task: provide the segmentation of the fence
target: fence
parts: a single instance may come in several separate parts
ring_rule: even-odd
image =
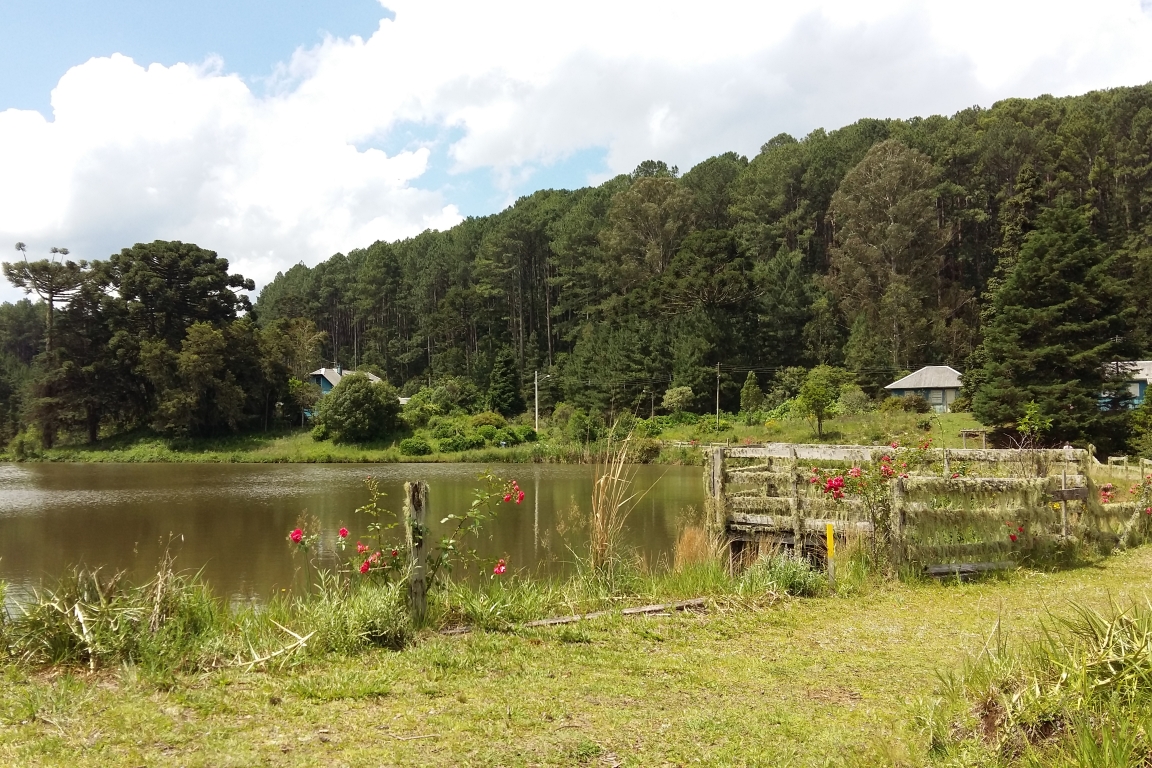
[[[863,536],[888,551],[894,563],[929,568],[983,570],[1079,541],[1093,541],[1107,548],[1125,543],[1135,525],[1146,525],[1136,503],[1101,504],[1090,474],[1095,460],[1089,451],[1068,448],[1052,450],[950,449],[897,449],[873,446],[768,444],[756,446],[718,446],[707,449],[705,481],[710,503],[709,526],[727,537],[734,562],[764,544],[787,548],[814,559],[824,557],[826,526],[832,525],[835,537]],[[822,484],[808,482],[820,472],[845,472],[851,467],[874,467],[883,461],[896,468],[884,491],[836,500],[824,493]]]

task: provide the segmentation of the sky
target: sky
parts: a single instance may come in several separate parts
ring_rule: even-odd
[[[494,213],[534,190],[595,184],[658,158],[683,169],[730,149],[750,156],[781,131],[800,137],[817,128],[833,129],[863,118],[947,114],[1012,96],[1063,95],[1152,81],[1152,0],[1032,1],[789,0],[687,2],[683,0],[586,0],[580,2],[429,0],[196,0],[0,0],[0,249],[23,240],[32,259],[46,256],[51,246],[68,247],[75,258],[100,259],[134,243],[162,239],[191,241],[227,257],[234,269],[262,285],[295,263],[315,264],[332,254],[455,224],[466,216]],[[0,300],[19,299],[21,292],[4,284]]]

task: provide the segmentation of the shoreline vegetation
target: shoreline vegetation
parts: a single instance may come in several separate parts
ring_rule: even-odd
[[[165,554],[154,578],[136,585],[113,573],[77,568],[0,612],[0,760],[6,764],[361,764],[644,765],[661,763],[946,766],[1117,766],[1152,752],[1152,609],[1142,608],[1152,547],[1115,548],[1083,539],[1057,552],[1023,555],[1020,566],[966,583],[958,578],[931,579],[918,568],[898,567],[869,535],[848,535],[837,549],[834,584],[820,562],[770,545],[744,564],[732,562],[727,544],[691,513],[684,516],[671,557],[651,564],[623,544],[622,528],[645,493],[628,458],[635,428],[620,442],[609,434],[597,455],[592,505],[572,522],[588,534],[587,549],[569,548],[574,572],[547,578],[478,559],[470,548],[503,506],[523,503],[519,483],[488,473],[437,545],[426,534],[423,482],[406,483],[399,523],[387,522],[379,485],[368,477],[369,502],[357,509],[357,524],[338,529],[336,547],[347,559],[333,570],[319,570],[313,554],[323,534],[320,522],[303,513],[287,536],[286,555],[297,562],[298,584],[258,605],[233,605]]]
[[[135,587],[77,570],[22,615],[0,626],[9,660],[0,663],[0,761],[10,765],[213,764],[283,763],[552,765],[785,762],[791,765],[1129,765],[1102,753],[1117,744],[1138,755],[1148,749],[1146,659],[1130,648],[1115,685],[1060,689],[1060,680],[1085,681],[1104,651],[1148,635],[1148,612],[1128,607],[1144,599],[1152,548],[1140,547],[1081,567],[1019,570],[969,583],[882,579],[867,567],[864,547],[851,552],[833,593],[820,573],[786,556],[770,557],[735,577],[706,549],[681,541],[676,565],[658,574],[619,562],[610,575],[590,568],[562,582],[516,576],[467,584],[449,581],[430,598],[428,624],[411,626],[398,582],[351,590],[322,575],[308,592],[275,599],[261,609],[231,609],[195,577],[164,564],[155,580]],[[621,616],[620,607],[690,597],[706,598],[700,610]],[[524,626],[531,620],[607,608],[607,615],[555,626]]]
[[[401,438],[362,445],[317,441],[304,429],[211,439],[178,439],[148,434],[122,435],[89,445],[84,443],[60,445],[51,449],[28,448],[19,454],[11,445],[7,453],[0,453],[0,460],[40,462],[113,463],[399,463],[453,462],[498,464],[519,463],[589,464],[596,461],[602,441],[587,443],[566,439],[560,431],[544,427],[536,440],[506,447],[489,444],[473,450],[406,455],[400,449]],[[785,419],[768,426],[739,424],[732,415],[721,414],[722,431],[700,430],[700,424],[672,426],[653,438],[636,438],[633,459],[641,463],[703,465],[703,455],[699,445],[748,442],[839,443],[886,445],[894,440],[909,442],[931,435],[938,446],[961,447],[960,430],[980,428],[969,413],[953,413],[930,417],[920,414],[874,412],[830,421],[819,439],[805,419]],[[418,429],[411,434],[432,447],[438,445],[430,429]],[[638,419],[641,426],[648,420]]]

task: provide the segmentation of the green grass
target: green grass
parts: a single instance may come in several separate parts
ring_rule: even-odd
[[[313,440],[308,431],[296,430],[209,439],[169,439],[146,434],[123,435],[103,440],[94,445],[70,444],[39,452],[29,460],[72,462],[151,463],[392,463],[396,462],[573,463],[590,462],[595,454],[585,446],[565,441],[558,433],[543,427],[540,441],[502,448],[493,446],[456,453],[434,453],[424,456],[403,456],[397,447],[399,439],[368,445],[345,445]],[[659,463],[696,465],[703,462],[698,448],[671,446],[674,441],[725,442],[765,442],[885,444],[895,439],[906,445],[921,441],[931,433],[937,446],[960,447],[959,430],[980,427],[970,414],[944,414],[931,423],[930,433],[917,425],[926,418],[918,414],[875,412],[858,416],[839,417],[826,423],[824,437],[817,439],[811,426],[805,420],[789,419],[769,427],[762,424],[747,426],[727,416],[728,428],[720,432],[711,430],[706,419],[695,425],[677,425],[664,430],[657,438],[665,444],[651,460]],[[430,430],[420,429],[415,433],[435,446]]]
[[[1036,636],[1048,609],[1067,615],[1070,601],[1103,610],[1113,601],[1144,600],[1152,547],[1115,555],[1097,566],[1057,572],[1023,571],[974,584],[890,583],[855,591],[853,597],[784,598],[763,586],[752,595],[734,594],[722,571],[705,569],[640,580],[654,591],[714,594],[706,612],[627,618],[613,616],[566,626],[444,636],[428,630],[404,650],[318,653],[295,665],[254,671],[233,668],[178,673],[160,685],[131,664],[96,671],[0,667],[0,764],[92,766],[403,765],[924,765],[934,761],[923,714],[949,691],[939,675],[961,674],[998,625],[1008,642]],[[483,602],[516,605],[524,616],[556,608],[566,599],[562,588],[536,589],[531,597],[502,595],[518,586],[493,587]]]

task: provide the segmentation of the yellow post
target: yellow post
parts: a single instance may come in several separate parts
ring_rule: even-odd
[[[826,530],[827,560],[827,569],[830,589],[834,589],[834,575],[835,567],[834,563],[835,551],[835,546],[834,525],[831,523],[826,523]]]

